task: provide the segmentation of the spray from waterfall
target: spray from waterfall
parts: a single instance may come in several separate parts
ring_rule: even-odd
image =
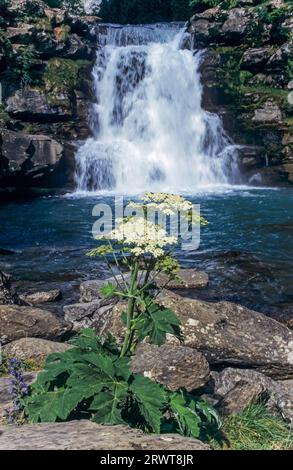
[[[235,183],[239,177],[237,162],[237,147],[233,145],[223,130],[221,118],[202,109],[202,88],[199,70],[202,58],[202,52],[194,52],[181,46],[187,40],[179,25],[173,24],[119,27],[114,25],[101,26],[98,38],[99,47],[93,74],[96,96],[96,102],[93,106],[90,117],[93,134],[80,148],[76,156],[77,166],[77,191],[84,192],[112,191],[121,194],[139,194],[146,190],[193,193],[202,188]]]

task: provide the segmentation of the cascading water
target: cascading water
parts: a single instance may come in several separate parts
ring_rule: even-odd
[[[204,111],[201,106],[202,92],[199,69],[203,52],[196,53],[181,47],[186,37],[178,24],[161,25],[119,27],[114,25],[106,25],[100,28],[98,39],[99,46],[96,63],[93,73],[97,101],[91,112],[91,124],[93,135],[80,148],[77,154],[77,191],[84,192],[112,191],[122,194],[141,193],[146,190],[156,191],[195,192],[200,188],[235,183],[238,177],[237,156],[237,147],[232,144],[224,132],[221,120],[217,115]]]

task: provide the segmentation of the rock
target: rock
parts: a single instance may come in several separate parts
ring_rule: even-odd
[[[12,342],[4,346],[3,349],[4,354],[8,357],[15,357],[21,360],[31,360],[41,362],[45,361],[49,354],[54,353],[63,352],[67,351],[70,347],[70,345],[63,343],[59,343],[42,339],[36,338],[23,338]]]
[[[11,276],[1,271],[0,272],[0,305],[23,305],[24,303],[19,297],[16,292],[12,289],[11,284]]]
[[[204,288],[208,286],[209,280],[208,274],[204,272],[193,270],[195,269],[181,269],[178,273],[178,277],[181,279],[175,279],[168,282],[168,278],[166,275],[162,274],[159,275],[156,281],[157,287],[161,288],[162,287],[166,287],[166,282],[168,290],[192,289]]]
[[[141,431],[124,426],[106,426],[98,425],[90,421],[73,421],[66,423],[57,423],[39,424],[19,426],[4,426],[0,427],[0,450],[7,450],[116,450],[184,450],[210,450],[209,446],[195,439],[173,434],[159,435],[153,435],[145,434]]]
[[[12,406],[12,398],[9,390],[10,388],[10,377],[8,376],[6,377],[0,377],[0,424],[3,419],[5,410],[10,409]],[[24,373],[23,375],[25,382],[29,385],[30,385],[36,380],[38,373],[39,372],[30,372],[28,373]]]
[[[76,34],[71,34],[68,38],[67,42],[67,46],[66,50],[62,55],[63,58],[74,60],[94,60],[96,52],[90,45],[85,42]]]
[[[47,95],[39,90],[26,87],[17,91],[7,99],[7,106],[6,110],[10,116],[16,119],[19,119],[31,121],[37,120],[56,121],[61,121],[72,116],[73,110],[70,103],[65,94],[64,94],[63,98],[58,101],[58,95],[56,98],[56,106],[49,103]],[[65,105],[61,104],[65,101]]]
[[[66,321],[73,323],[74,327],[77,331],[82,328],[94,328],[98,329],[99,334],[102,334],[107,325],[107,321],[112,315],[112,311],[115,304],[115,300],[111,299],[100,299],[95,301],[87,303],[82,303],[66,306],[64,308],[64,317]]]
[[[37,292],[23,295],[21,297],[26,303],[36,305],[45,303],[49,303],[58,301],[62,299],[62,292],[58,289],[54,289],[49,291],[43,292]]]
[[[193,391],[205,385],[209,379],[210,375],[210,371],[208,363],[202,354],[193,349],[184,347],[168,345],[158,346],[147,344],[141,344],[137,349],[135,355],[132,360],[132,368],[133,372],[143,375],[165,386],[172,391],[176,391],[181,388],[184,388],[188,391]]]
[[[221,403],[230,392],[236,389],[238,384],[246,384],[253,387],[258,386],[262,388],[263,398],[266,394],[266,406],[274,412],[279,412],[285,420],[292,424],[293,424],[293,381],[276,381],[256,371],[243,369],[228,368],[220,372],[212,372],[211,388],[210,393]]]
[[[278,122],[282,121],[282,112],[280,108],[277,104],[272,101],[267,100],[265,103],[261,108],[257,109],[254,111],[254,115],[252,119],[255,122],[262,122],[267,123],[274,122]]]
[[[157,302],[163,306],[172,310],[182,320],[182,331],[184,338],[184,346],[196,349],[204,355],[210,364],[217,366],[232,365],[245,368],[256,369],[272,377],[285,379],[293,377],[293,332],[280,323],[262,314],[229,302],[210,303],[198,300],[184,298],[169,291],[165,291],[157,297]],[[113,315],[108,327],[114,336],[120,338],[124,328],[119,316],[125,307],[121,302],[113,309]],[[172,337],[168,337],[169,344],[175,341]]]
[[[62,160],[65,155],[64,147],[59,143],[46,135],[33,135],[5,130],[2,133],[2,159],[0,155],[0,182],[2,187],[9,187],[18,186],[22,187],[43,185],[43,187],[48,187],[56,185],[56,180],[65,181],[67,177],[62,165]],[[14,151],[17,147],[17,152]]]
[[[7,28],[6,32],[6,36],[8,40],[12,43],[25,44],[29,44],[32,39],[33,31],[34,29],[32,25],[26,24],[20,24],[16,27],[11,27]]]
[[[263,387],[258,383],[248,383],[244,381],[239,381],[234,388],[229,391],[218,404],[218,408],[222,415],[236,415],[240,413],[246,409],[253,404],[259,402],[264,392]]]
[[[10,0],[9,8],[9,12],[10,14],[14,14],[16,16],[43,16],[45,11],[45,8],[47,8],[47,6],[43,1],[39,0]]]
[[[268,63],[269,59],[273,56],[274,50],[272,47],[268,46],[267,47],[255,48],[250,48],[245,51],[242,57],[241,64],[241,69],[248,70],[254,72],[263,71],[264,66]]]
[[[31,337],[52,340],[56,340],[61,339],[72,330],[72,325],[59,320],[50,312],[36,308],[4,305],[0,305],[0,342],[3,345],[22,338]]]
[[[244,8],[234,8],[229,11],[227,20],[224,23],[221,30],[225,37],[225,42],[233,41],[237,42],[244,38],[251,23],[251,16],[248,11]]]

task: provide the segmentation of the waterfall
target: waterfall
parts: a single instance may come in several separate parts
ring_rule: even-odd
[[[90,122],[93,134],[79,149],[76,156],[77,168],[76,179],[78,192],[114,191],[120,194],[139,194],[146,190],[157,191],[187,192],[191,194],[199,189],[235,183],[238,177],[237,156],[237,149],[224,132],[221,120],[218,116],[202,109],[202,88],[199,70],[203,53],[193,51],[184,47],[187,38],[180,24],[161,24],[144,26],[125,26],[105,25],[99,27],[97,59],[93,72],[96,100],[90,114]]]

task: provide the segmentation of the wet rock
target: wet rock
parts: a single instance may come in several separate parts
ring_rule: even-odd
[[[11,286],[11,276],[8,274],[1,271],[0,272],[0,305],[23,305],[24,303],[19,297],[12,287]]]
[[[235,406],[237,406],[237,394],[232,391],[237,389],[238,384],[247,384],[247,391],[250,385],[252,389],[256,386],[262,388],[262,395],[265,400],[266,398],[266,406],[274,412],[280,413],[286,421],[293,424],[293,380],[283,381],[276,381],[256,371],[252,370],[228,368],[220,372],[212,372],[211,388],[210,392],[218,401],[218,403],[225,403],[225,398],[227,395],[235,398]],[[241,387],[238,390],[240,396]]]
[[[86,303],[82,303],[66,306],[64,308],[64,317],[66,321],[73,323],[74,327],[77,331],[82,328],[94,328],[98,330],[99,334],[102,334],[107,325],[107,319],[111,317],[113,308],[115,304],[115,300],[111,299],[100,299],[92,302]]]
[[[248,70],[254,72],[262,71],[264,67],[268,62],[271,57],[273,56],[274,50],[270,45],[266,47],[254,48],[250,48],[245,51],[242,57],[241,64],[241,69]]]
[[[21,297],[26,303],[30,304],[35,305],[54,302],[58,301],[62,299],[62,292],[58,289],[53,289],[53,290],[42,292],[38,292],[27,294]]]
[[[51,340],[58,340],[62,338],[71,331],[73,325],[59,320],[50,312],[36,308],[23,306],[0,305],[0,341],[3,345],[19,339],[28,337],[33,338],[39,338]]]
[[[223,398],[218,404],[217,407],[222,415],[236,415],[240,413],[246,409],[253,404],[259,402],[264,393],[264,390],[260,383],[250,383],[243,381],[239,381]]]
[[[80,301],[83,302],[92,302],[98,299],[102,298],[100,291],[106,281],[104,280],[89,280],[91,281],[86,281],[81,283],[80,288]]]
[[[71,346],[65,343],[61,343],[50,341],[38,338],[23,338],[12,342],[4,346],[3,349],[4,354],[8,357],[15,357],[21,360],[31,360],[39,362],[45,361],[48,356],[52,353],[56,353],[63,352],[67,351]]]
[[[7,38],[11,43],[26,44],[30,43],[32,39],[34,28],[32,25],[26,24],[20,24],[16,27],[11,27],[7,28],[6,32],[6,36]]]
[[[0,427],[0,449],[4,450],[155,450],[210,450],[209,446],[195,439],[172,434],[160,435],[151,435],[145,434],[141,431],[124,426],[106,426],[98,425],[90,421],[72,421],[67,423],[59,423],[39,424],[19,426],[4,426]]]
[[[133,372],[141,374],[167,387],[169,390],[174,391],[183,388],[190,392],[199,388],[205,385],[209,379],[210,375],[210,371],[208,363],[202,354],[193,349],[184,347],[168,345],[158,346],[147,344],[141,344],[136,351],[136,353],[132,360],[132,368]]]

